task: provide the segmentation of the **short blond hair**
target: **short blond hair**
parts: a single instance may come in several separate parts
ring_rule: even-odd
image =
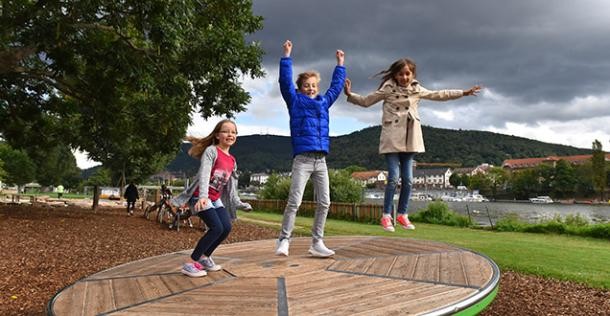
[[[296,82],[298,90],[299,89],[301,89],[303,82],[312,77],[315,77],[319,83],[320,81],[320,75],[318,72],[314,71],[307,71],[299,74]]]

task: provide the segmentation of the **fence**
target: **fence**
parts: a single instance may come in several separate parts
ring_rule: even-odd
[[[377,223],[381,217],[383,212],[383,205],[331,202],[327,218],[341,219],[359,222],[373,223]],[[283,213],[286,206],[286,200],[262,200],[254,199],[250,200],[244,199],[243,201],[251,204],[254,210],[265,210],[277,213]],[[301,215],[313,217],[315,213],[316,202],[310,201],[303,201],[299,209],[298,214]]]

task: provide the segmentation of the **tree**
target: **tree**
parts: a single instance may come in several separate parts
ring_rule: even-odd
[[[575,166],[574,169],[576,180],[575,189],[577,195],[585,197],[588,196],[592,196],[595,192],[592,181],[593,176],[592,165],[592,161],[588,161],[583,164]]]
[[[607,180],[605,160],[605,154],[603,151],[601,143],[597,140],[594,140],[592,147],[593,152],[592,155],[592,173],[593,177],[592,179],[593,185],[595,189],[599,195],[601,200],[604,200],[604,192],[607,184]]]
[[[98,161],[113,172],[115,177],[141,178],[159,170],[175,155],[189,123],[191,112],[198,112],[205,118],[217,115],[230,117],[243,110],[250,98],[240,85],[239,79],[245,75],[255,78],[263,75],[261,64],[262,49],[258,43],[245,41],[245,36],[262,28],[262,18],[253,14],[249,0],[189,0],[169,1],[153,0],[131,1],[98,0],[92,1],[3,1],[0,11],[0,133],[15,149],[31,146],[28,140],[40,141],[41,146],[48,146],[60,139],[67,145],[86,151],[91,159]]]
[[[93,187],[93,199],[92,210],[96,210],[99,202],[100,192],[99,187],[108,185],[112,184],[111,173],[108,169],[104,168],[98,168],[93,175],[86,180],[85,184]]]
[[[508,174],[506,170],[500,167],[492,167],[489,171],[486,177],[489,179],[490,188],[493,199],[496,199],[496,195],[499,188],[504,188],[506,184],[508,178]]]
[[[0,157],[0,182],[4,181],[6,176],[7,175],[5,170],[4,169],[4,163]],[[0,190],[1,192],[2,188],[0,185]]]
[[[36,164],[36,181],[43,186],[55,186],[62,184],[67,187],[72,187],[76,178],[80,178],[80,169],[77,167],[76,160],[69,147],[59,143],[58,145],[45,151],[37,152],[33,153],[38,157],[32,159]],[[28,150],[28,155],[32,157],[32,153]]]
[[[516,199],[523,200],[527,200],[533,192],[534,194],[539,184],[537,172],[533,169],[526,169],[528,170],[519,171],[512,173],[512,191]]]
[[[571,196],[575,193],[577,182],[576,174],[572,165],[568,162],[562,159],[558,161],[555,167],[555,175],[551,184],[552,189],[555,196],[560,197],[566,197]]]
[[[363,189],[361,185],[351,177],[351,169],[344,169],[342,170],[330,170],[329,173],[330,189],[330,193],[331,201],[336,202],[344,202],[357,203],[361,202],[362,198]]]
[[[470,177],[469,189],[472,190],[479,190],[481,194],[487,195],[490,193],[491,189],[490,190],[491,185],[490,180],[485,174],[481,173],[477,173]]]
[[[454,187],[456,188],[461,185],[461,178],[460,174],[454,173],[452,173],[449,179],[449,183]]]
[[[10,184],[14,184],[18,186],[18,192],[21,192],[21,187],[26,184],[34,180],[34,174],[35,166],[31,159],[27,155],[26,153],[20,150],[16,150],[4,143],[0,143],[0,161],[4,161],[4,167],[6,171],[6,182]]]

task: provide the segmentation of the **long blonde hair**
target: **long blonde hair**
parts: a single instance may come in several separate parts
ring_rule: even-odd
[[[192,143],[192,147],[189,149],[188,153],[192,158],[200,159],[204,151],[207,147],[211,145],[215,145],[219,142],[216,136],[220,131],[224,123],[230,123],[234,125],[237,130],[236,123],[229,119],[224,119],[217,123],[213,130],[208,136],[201,138],[190,136],[185,137],[185,140]]]

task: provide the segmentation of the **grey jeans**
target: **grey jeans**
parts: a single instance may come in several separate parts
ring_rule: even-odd
[[[305,153],[294,156],[292,167],[292,175],[290,191],[286,207],[284,211],[283,221],[279,239],[290,239],[294,226],[297,211],[302,202],[303,196],[308,179],[311,177],[313,183],[315,198],[317,203],[314,220],[312,227],[312,234],[313,242],[322,241],[324,233],[324,228],[330,204],[330,195],[328,171],[324,154],[312,153]]]

